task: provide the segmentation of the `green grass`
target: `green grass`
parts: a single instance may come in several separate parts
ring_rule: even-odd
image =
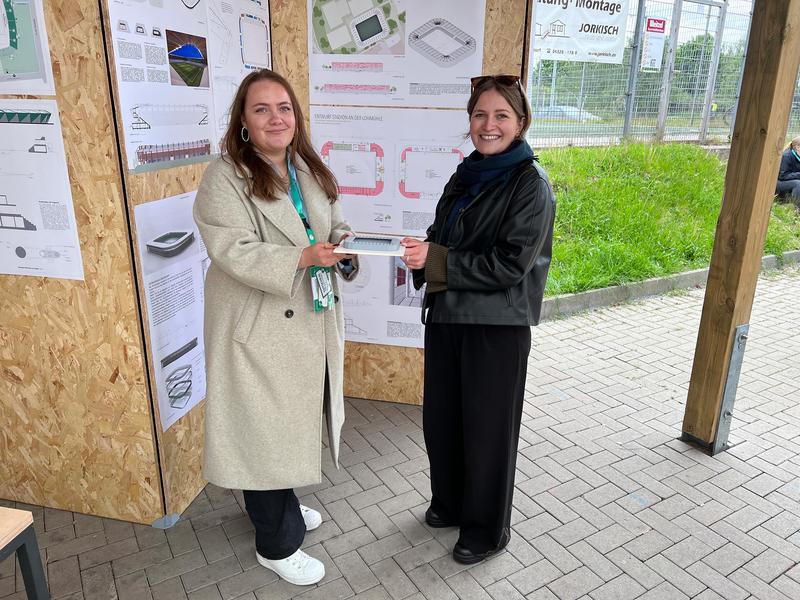
[[[553,259],[545,293],[549,296],[576,292],[668,275],[708,266],[724,189],[725,163],[696,146],[681,144],[646,145],[632,144],[606,148],[565,148],[541,151],[540,161],[548,173],[557,198]],[[800,248],[800,217],[793,206],[775,204],[772,210],[764,254],[774,254]]]
[[[206,67],[202,64],[194,64],[187,62],[182,62],[177,61],[169,63],[175,70],[188,87],[196,87],[200,85]]]

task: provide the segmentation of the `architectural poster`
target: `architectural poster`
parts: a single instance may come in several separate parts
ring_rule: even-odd
[[[47,35],[44,18],[42,0],[2,0],[0,12],[0,94],[55,95],[55,90]]]
[[[219,151],[219,141],[228,123],[231,101],[240,82],[249,71],[271,66],[268,3],[258,0],[108,0],[110,28],[112,32],[114,59],[128,168],[135,173],[208,160]]]
[[[206,386],[203,332],[204,300],[204,278],[210,262],[192,215],[195,191],[156,201],[138,205],[134,209],[139,258],[143,277],[151,357],[155,379],[162,431],[167,430],[205,397]]]
[[[58,108],[55,100],[20,100],[0,99],[0,273],[83,280],[84,272]]]
[[[466,2],[443,1],[429,2],[406,0],[308,0],[309,32],[310,92],[311,104],[440,107],[464,108],[470,92],[470,77],[480,73],[482,67],[485,0]]]

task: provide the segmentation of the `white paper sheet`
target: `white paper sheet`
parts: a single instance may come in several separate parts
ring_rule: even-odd
[[[150,352],[155,376],[162,431],[167,430],[205,397],[206,387],[203,329],[204,299],[204,276],[209,264],[207,253],[192,216],[195,191],[160,200],[138,205],[134,209],[139,258],[143,276],[148,329],[150,334]]]
[[[76,222],[57,103],[52,100],[0,100],[0,273],[22,275],[53,277],[83,280],[84,274]]]
[[[208,58],[206,0],[109,0],[109,10],[115,67],[128,168],[134,173],[209,159],[214,147],[213,109]]]

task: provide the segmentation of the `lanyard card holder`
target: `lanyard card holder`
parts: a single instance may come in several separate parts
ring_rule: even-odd
[[[331,274],[329,268],[315,266],[310,268],[311,276],[311,280],[314,308],[315,312],[334,309],[334,297],[331,279]]]

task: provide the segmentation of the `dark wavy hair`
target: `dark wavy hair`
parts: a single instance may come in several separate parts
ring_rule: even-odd
[[[306,129],[303,112],[291,85],[284,77],[269,69],[263,69],[251,73],[244,78],[239,87],[231,106],[230,120],[226,132],[221,141],[223,151],[239,172],[244,175],[249,172],[250,177],[246,177],[248,194],[268,200],[274,199],[279,191],[288,191],[288,182],[284,180],[271,168],[267,168],[252,143],[243,141],[241,133],[242,127],[241,123],[248,91],[252,84],[262,81],[270,81],[280,84],[286,91],[290,99],[296,122],[294,137],[291,144],[290,158],[294,164],[297,155],[303,160],[332,203],[336,201],[338,194],[338,189],[335,177],[316,152],[313,147]]]
[[[497,78],[503,79],[503,76],[486,76],[473,90],[467,104],[467,113],[471,116],[480,97],[484,92],[494,89],[507,101],[523,124],[518,138],[523,139],[527,130],[531,123],[531,109],[522,87],[519,81],[512,84],[505,84],[498,81]]]

